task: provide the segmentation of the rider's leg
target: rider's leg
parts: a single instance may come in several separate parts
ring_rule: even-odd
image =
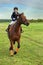
[[[8,32],[10,28],[11,25],[8,25],[8,28],[5,30]]]
[[[8,32],[10,28],[11,24],[13,24],[13,21],[11,21],[10,25],[9,23],[7,30],[6,28],[6,32]]]
[[[11,21],[11,22],[6,30],[6,32],[8,32],[10,28],[11,25],[16,23],[17,21],[16,19],[15,21]]]

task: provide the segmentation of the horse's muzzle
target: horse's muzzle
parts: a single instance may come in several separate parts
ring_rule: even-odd
[[[30,23],[26,23],[26,26],[30,25],[28,24]]]

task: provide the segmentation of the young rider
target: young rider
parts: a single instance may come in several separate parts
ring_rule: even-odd
[[[19,18],[18,7],[14,7],[13,11],[14,9],[14,11],[11,16],[12,21],[10,23],[7,29],[5,30],[8,31],[10,27],[10,25],[11,25],[15,23],[16,23],[17,19]]]

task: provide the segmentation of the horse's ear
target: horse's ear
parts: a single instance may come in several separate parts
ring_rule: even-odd
[[[23,11],[21,14],[22,15],[24,15]]]
[[[20,13],[22,14],[19,14],[19,16],[24,15],[24,13]]]

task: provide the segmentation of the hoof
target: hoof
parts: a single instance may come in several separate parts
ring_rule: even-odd
[[[17,54],[16,50],[14,53],[15,54]]]
[[[14,55],[14,51],[12,50],[10,50],[10,55],[13,56]]]

